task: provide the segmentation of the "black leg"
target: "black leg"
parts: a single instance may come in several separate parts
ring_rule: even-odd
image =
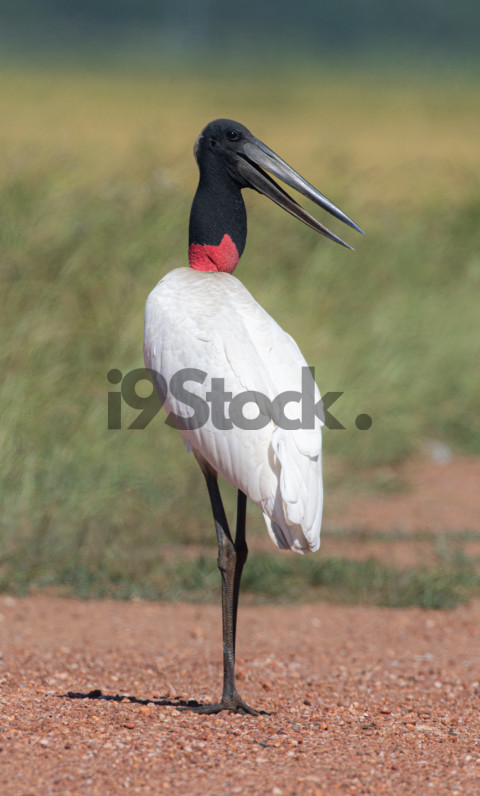
[[[235,687],[235,647],[238,601],[242,571],[248,552],[245,535],[246,507],[246,497],[242,492],[238,491],[236,536],[234,542],[230,533],[218,485],[216,473],[202,462],[200,463],[205,476],[215,522],[218,544],[218,565],[222,578],[223,659],[224,679],[221,703],[210,705],[196,705],[185,709],[201,713],[217,713],[223,710],[259,715],[257,711],[249,707],[240,697]]]
[[[238,489],[237,500],[237,516],[235,542],[235,547],[236,555],[234,576],[233,589],[233,608],[232,612],[233,620],[233,650],[235,655],[236,632],[238,604],[239,599],[240,585],[243,568],[248,556],[248,549],[246,541],[246,495]]]

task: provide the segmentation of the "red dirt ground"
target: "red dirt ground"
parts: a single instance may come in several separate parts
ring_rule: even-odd
[[[431,458],[424,456],[404,463],[397,467],[378,468],[362,475],[363,483],[383,481],[386,490],[380,495],[366,495],[352,498],[342,505],[340,494],[333,495],[331,511],[327,499],[327,512],[324,523],[327,527],[352,528],[356,530],[380,531],[393,530],[408,532],[423,531],[437,532],[450,531],[480,530],[480,459],[472,457],[457,457],[443,463],[435,463]]]
[[[210,702],[219,696],[221,673],[220,606],[74,600],[37,596],[21,599],[0,597],[0,706],[1,787],[2,796],[146,794],[324,794],[480,794],[480,600],[449,612],[336,606],[321,604],[286,607],[240,606],[238,652],[239,690],[246,701],[267,713],[257,718],[235,715],[201,716],[176,710],[178,704],[191,698]],[[381,497],[358,497],[346,504],[334,497],[326,517],[326,527],[436,532],[479,531],[480,461],[464,457],[439,466],[422,459],[394,475],[403,480],[403,490]],[[328,533],[324,552],[332,552],[336,540]]]

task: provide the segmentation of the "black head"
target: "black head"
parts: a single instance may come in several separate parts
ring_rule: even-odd
[[[274,175],[336,217],[358,231],[363,232],[350,218],[302,177],[290,166],[251,133],[244,125],[229,119],[218,119],[209,123],[203,130],[195,142],[194,152],[200,171],[200,180],[205,179],[215,184],[221,201],[222,184],[233,181],[241,188],[250,187],[267,196],[301,221],[335,242],[350,248],[344,241],[331,232],[307,212],[274,181],[267,171]]]
[[[227,119],[218,119],[209,123],[197,138],[194,147],[194,154],[201,172],[212,169],[221,169],[243,187],[248,187],[248,183],[243,180],[236,167],[238,160],[242,155],[243,149],[246,142],[254,143],[255,139],[248,129],[240,123]]]

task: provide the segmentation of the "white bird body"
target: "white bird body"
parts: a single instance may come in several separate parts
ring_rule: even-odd
[[[163,377],[168,385],[174,373],[184,368],[196,368],[208,373],[204,383],[188,382],[188,391],[205,399],[212,378],[223,378],[225,390],[235,396],[244,391],[258,391],[272,400],[282,392],[302,390],[302,370],[307,364],[296,343],[255,300],[242,283],[230,273],[203,272],[188,268],[178,268],[165,276],[149,295],[146,306],[144,354],[146,366]],[[222,429],[214,426],[211,411],[207,422],[199,428],[181,430],[185,443],[208,462],[210,466],[252,499],[262,510],[270,537],[278,547],[303,553],[319,548],[323,496],[321,453],[321,422],[317,417],[313,428],[286,429],[276,424],[273,418],[262,428],[255,430],[237,427]],[[183,417],[192,413],[169,392],[163,408]],[[300,416],[300,405],[294,400],[285,410],[285,416],[295,419]],[[318,389],[314,384],[315,404],[321,398]],[[244,414],[249,417],[247,404]]]

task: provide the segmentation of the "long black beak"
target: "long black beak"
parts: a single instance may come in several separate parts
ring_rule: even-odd
[[[313,201],[325,210],[363,235],[363,230],[335,205],[302,177],[290,166],[264,144],[253,136],[249,137],[236,152],[238,158],[235,163],[235,167],[238,173],[248,185],[269,198],[298,219],[331,240],[347,248],[353,248],[312,216],[272,179],[263,169],[273,174],[285,183]]]

